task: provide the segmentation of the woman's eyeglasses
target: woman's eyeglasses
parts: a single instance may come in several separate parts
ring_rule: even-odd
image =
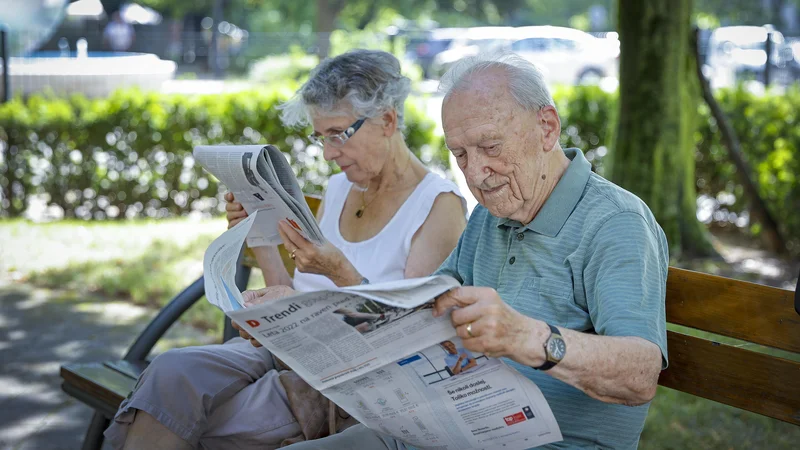
[[[342,147],[356,132],[363,124],[366,119],[359,119],[344,131],[344,132],[328,136],[323,136],[312,134],[308,136],[308,140],[313,144],[321,147],[328,143],[335,147]]]

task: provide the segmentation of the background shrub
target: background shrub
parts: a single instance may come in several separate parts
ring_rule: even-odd
[[[30,200],[36,198],[63,210],[64,216],[91,219],[180,216],[193,212],[210,213],[220,210],[221,186],[193,161],[192,148],[202,144],[274,144],[286,152],[305,192],[311,194],[321,193],[328,177],[336,169],[322,158],[321,149],[308,145],[304,137],[309,130],[293,130],[282,127],[275,106],[291,96],[298,86],[296,82],[283,82],[266,90],[209,96],[187,96],[121,91],[106,99],[90,100],[80,97],[62,99],[33,96],[25,100],[16,99],[0,107],[0,148],[3,158],[0,168],[0,185],[3,191],[2,216],[19,216],[24,212]],[[407,106],[407,142],[423,160],[442,171],[446,169],[447,153],[434,131],[435,123],[429,120],[409,102]]]

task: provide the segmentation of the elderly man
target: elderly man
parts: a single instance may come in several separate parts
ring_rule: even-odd
[[[560,426],[564,440],[547,447],[636,449],[650,402],[655,395],[659,373],[667,364],[664,298],[668,263],[667,239],[645,204],[637,197],[591,172],[589,163],[578,149],[560,149],[561,121],[540,73],[530,64],[511,54],[488,58],[479,57],[461,61],[443,79],[445,95],[442,112],[446,141],[479,204],[473,213],[456,249],[437,271],[456,277],[464,286],[437,298],[434,315],[451,313],[452,322],[467,349],[502,358],[541,388]],[[296,448],[356,448],[403,449],[406,445],[358,425],[336,436],[300,445]]]

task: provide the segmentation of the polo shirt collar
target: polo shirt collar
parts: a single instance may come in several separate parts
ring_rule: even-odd
[[[498,219],[497,226],[521,227],[551,237],[556,236],[566,222],[582,196],[591,173],[591,165],[580,150],[575,148],[564,149],[565,154],[571,161],[569,165],[553,191],[540,210],[531,222],[524,226],[519,222],[506,218]]]

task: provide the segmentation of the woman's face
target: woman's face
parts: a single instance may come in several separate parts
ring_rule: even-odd
[[[387,134],[387,129],[380,119],[367,119],[355,133],[343,145],[338,146],[329,139],[326,139],[323,148],[323,155],[326,161],[334,161],[346,175],[349,181],[364,186],[380,173],[389,155],[388,148],[389,142]],[[351,115],[327,116],[313,115],[312,120],[315,135],[327,137],[342,133],[354,124],[358,118]]]

